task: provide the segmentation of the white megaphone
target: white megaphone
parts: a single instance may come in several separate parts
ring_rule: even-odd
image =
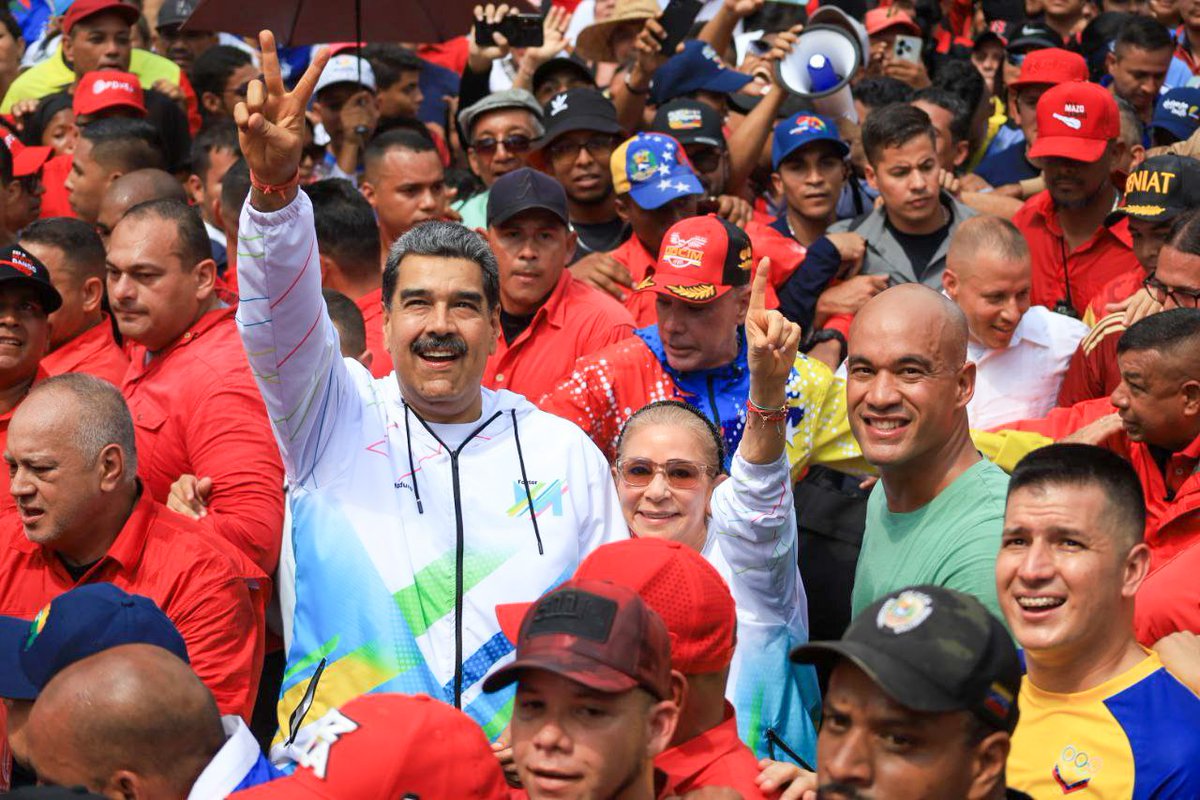
[[[870,54],[866,28],[835,6],[822,6],[813,14],[789,55],[776,64],[778,80],[792,93],[811,101],[816,112],[831,117],[842,117],[858,122],[848,82],[865,65]]]

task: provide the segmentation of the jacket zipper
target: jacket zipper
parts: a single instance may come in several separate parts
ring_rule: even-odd
[[[712,410],[712,416],[715,426],[720,430],[722,425],[721,421],[714,388],[713,377],[710,375],[706,377],[710,405]]]
[[[454,707],[461,710],[463,669],[462,671],[463,629],[462,615],[463,605],[463,578],[465,543],[461,504],[458,459],[458,451],[450,452],[453,496],[456,521],[456,564],[455,587],[455,654]]]

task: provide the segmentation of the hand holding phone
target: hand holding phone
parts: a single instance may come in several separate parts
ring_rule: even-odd
[[[504,37],[511,48],[541,47],[544,42],[543,19],[540,14],[510,14],[497,22],[477,21],[475,25],[475,39],[477,46],[486,47],[494,45],[493,34],[498,33]]]
[[[897,35],[893,47],[893,58],[896,60],[907,61],[915,63],[920,61],[921,55],[922,41],[920,37],[909,35]]]
[[[667,57],[674,55],[676,50],[686,37],[704,4],[701,0],[670,0],[658,21],[666,35],[662,42],[662,54]]]

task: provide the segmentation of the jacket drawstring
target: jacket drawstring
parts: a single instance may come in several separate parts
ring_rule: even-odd
[[[420,498],[418,481],[413,458],[412,444],[409,421],[409,408],[406,402],[403,403],[405,412],[405,432],[407,448],[408,461],[410,469],[410,475],[412,479],[414,493],[419,514],[423,515],[423,506]]]
[[[526,473],[519,436],[518,426],[515,409],[510,409],[513,427],[514,439],[517,451],[522,481],[525,490],[530,517],[538,547],[539,555],[544,555],[544,550],[530,488]]]

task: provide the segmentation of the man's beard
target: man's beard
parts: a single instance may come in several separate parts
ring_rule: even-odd
[[[613,195],[614,189],[612,184],[608,184],[604,192],[594,197],[580,197],[569,192],[567,194],[570,201],[578,205],[588,207],[602,205]]]
[[[1054,205],[1057,210],[1077,210],[1088,207],[1104,190],[1106,183],[1102,181],[1096,189],[1082,198],[1077,200],[1063,201],[1055,197],[1054,193],[1051,189],[1050,195]]]

